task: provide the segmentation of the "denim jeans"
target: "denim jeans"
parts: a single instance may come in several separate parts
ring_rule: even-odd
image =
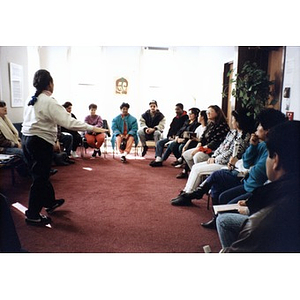
[[[223,248],[225,248],[231,246],[231,244],[237,240],[239,233],[243,224],[248,218],[248,216],[237,213],[221,213],[223,214],[219,214],[216,220],[216,224],[219,237],[222,247]]]
[[[169,142],[169,138],[167,138],[159,140],[156,146],[155,153],[155,157],[162,157],[164,149],[165,144],[168,142]]]
[[[239,186],[243,189],[243,185],[241,182],[239,177],[237,177],[237,172],[231,171],[225,169],[221,169],[214,172],[210,175],[206,181],[206,182],[211,188],[211,194],[212,198],[217,199],[219,199],[220,194],[232,188]]]

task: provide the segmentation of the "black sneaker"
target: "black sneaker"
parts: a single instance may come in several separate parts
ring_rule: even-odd
[[[92,155],[92,157],[94,157],[95,159],[97,152],[95,149]]]
[[[148,150],[148,146],[144,145],[146,146],[143,147],[142,156],[145,156]]]
[[[121,156],[121,161],[122,163],[126,163],[127,161],[125,156]]]
[[[163,166],[163,162],[161,160],[160,162],[156,161],[152,164],[150,165],[153,167],[162,167]]]
[[[97,152],[97,153],[100,158],[101,154],[101,152],[100,148]]]
[[[51,218],[41,214],[40,213],[38,218],[29,218],[28,215],[28,211],[26,211],[25,214],[25,220],[26,224],[36,226],[45,226],[51,223]]]
[[[63,199],[57,199],[59,200],[55,200],[55,204],[51,207],[49,208],[45,208],[46,212],[49,214],[53,213],[54,210],[64,204],[65,200]]]

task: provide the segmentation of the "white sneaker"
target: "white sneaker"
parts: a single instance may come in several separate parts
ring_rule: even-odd
[[[79,157],[75,151],[71,151],[71,156],[74,158],[78,158]]]

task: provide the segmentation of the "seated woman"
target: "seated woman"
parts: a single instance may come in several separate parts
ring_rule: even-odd
[[[112,121],[112,128],[113,134],[111,140],[113,149],[116,141],[117,148],[121,155],[121,161],[125,164],[127,154],[130,153],[133,143],[138,144],[138,134],[137,136],[138,126],[137,119],[131,115],[130,115],[128,111],[131,106],[127,103],[123,102],[120,107],[121,114],[115,117]]]
[[[167,160],[171,153],[173,152],[174,156],[178,159],[181,157],[181,153],[184,146],[187,142],[189,139],[184,136],[184,133],[188,131],[189,132],[195,132],[196,128],[199,127],[200,123],[198,123],[198,117],[200,110],[197,108],[190,108],[188,114],[189,118],[184,123],[184,124],[179,130],[176,135],[175,140],[170,143],[167,148],[162,158],[158,157],[156,157],[156,159],[150,163],[150,166],[154,167],[158,167],[162,166],[163,162],[163,161]],[[195,142],[194,146],[196,146],[197,142]]]
[[[206,110],[202,110],[199,114],[198,123],[200,123],[200,125],[196,128],[195,132],[195,136],[192,136],[187,142],[184,146],[182,150],[181,157],[171,164],[176,167],[180,167],[184,168],[186,167],[186,163],[183,158],[182,154],[187,150],[195,147],[195,145],[199,142],[202,135],[206,128],[208,119],[207,117]]]
[[[27,176],[28,172],[27,168],[25,164],[23,152],[21,142],[18,131],[6,115],[7,115],[7,109],[5,101],[0,101],[0,153],[3,154],[14,155],[20,159],[16,164],[16,169],[21,176]]]
[[[196,147],[188,150],[183,153],[183,157],[187,164],[187,166],[181,173],[177,175],[177,178],[187,178],[189,171],[195,163],[202,162],[208,160],[213,153],[219,146],[222,143],[230,129],[227,123],[224,113],[220,107],[216,105],[210,105],[207,110],[208,122],[206,129],[202,135],[198,144]]]
[[[76,131],[70,130],[66,128],[62,127],[61,128],[61,132],[64,133],[68,133],[72,135],[73,139],[71,154],[72,157],[75,158],[79,157],[76,152],[76,151],[78,147],[81,143],[82,139],[80,134]],[[75,115],[72,112],[72,103],[68,101],[62,105],[66,110],[66,111],[70,113],[73,118],[77,119]]]
[[[101,153],[100,148],[102,145],[105,139],[105,133],[98,133],[87,131],[85,133],[85,137],[88,145],[94,149],[92,156],[95,159],[96,155],[101,156]],[[103,127],[103,121],[101,117],[101,116],[96,114],[97,109],[97,105],[95,104],[90,104],[89,107],[90,115],[86,116],[84,122],[88,124],[96,127],[101,128]]]
[[[210,158],[207,161],[194,164],[191,171],[185,187],[177,197],[171,200],[171,205],[179,205],[182,203],[182,199],[187,197],[189,193],[194,192],[200,184],[201,176],[204,174],[211,173],[225,167],[228,163],[230,168],[234,168],[235,163],[240,159],[249,145],[250,138],[251,134],[254,130],[254,123],[253,118],[247,116],[247,111],[241,109],[233,111],[231,120],[232,128],[228,133],[225,139]]]

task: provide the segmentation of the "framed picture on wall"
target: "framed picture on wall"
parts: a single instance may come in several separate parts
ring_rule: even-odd
[[[20,65],[13,63],[9,63],[10,76],[10,80],[11,100],[11,107],[23,107],[23,67]]]
[[[128,80],[126,78],[122,77],[118,78],[117,78],[115,82],[115,93],[117,94],[121,94],[126,95],[128,91]]]

